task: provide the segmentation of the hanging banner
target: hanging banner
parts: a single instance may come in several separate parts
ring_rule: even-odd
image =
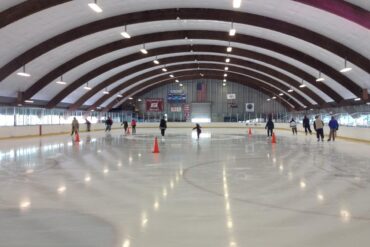
[[[190,106],[189,104],[185,104],[184,103],[183,108],[184,119],[187,120],[190,118]]]
[[[182,110],[181,106],[171,106],[170,109],[171,112],[181,112]]]
[[[169,90],[167,96],[167,102],[170,103],[176,104],[181,103],[185,103],[186,101],[186,95],[184,91],[182,90]]]
[[[146,102],[146,111],[149,112],[163,112],[164,106],[163,98],[150,98],[145,100]]]

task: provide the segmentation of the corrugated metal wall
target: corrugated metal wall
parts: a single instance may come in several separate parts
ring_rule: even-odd
[[[181,83],[175,83],[166,85],[159,87],[148,93],[139,96],[143,101],[139,103],[139,108],[141,113],[145,112],[145,98],[163,98],[165,103],[164,108],[170,119],[179,117],[182,113],[170,113],[170,107],[171,105],[167,103],[167,94],[170,89],[183,89],[187,97],[187,103],[196,102],[196,97],[197,93],[196,90],[197,82],[205,82],[207,85],[207,101],[211,103],[212,121],[224,121],[224,118],[229,116],[238,117],[238,120],[250,119],[261,114],[272,113],[286,113],[287,111],[285,107],[275,100],[267,101],[268,96],[254,89],[237,83],[227,82],[226,86],[221,85],[223,82],[219,80],[215,80],[201,79],[203,80],[182,81],[183,87],[178,86]],[[255,112],[250,114],[245,112],[245,103],[255,103]],[[236,94],[236,100],[227,100],[227,94],[232,93]],[[231,102],[235,102],[238,106],[238,108],[231,108],[229,104]]]

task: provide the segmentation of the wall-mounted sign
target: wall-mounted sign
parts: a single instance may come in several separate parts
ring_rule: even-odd
[[[231,94],[227,94],[227,99],[230,100],[235,100],[236,98],[236,94],[230,93]]]
[[[176,104],[177,103],[185,103],[186,101],[186,95],[184,91],[182,90],[169,90],[168,93],[167,98],[167,102],[170,103]]]
[[[184,104],[183,107],[183,112],[185,120],[189,119],[190,117],[190,105],[188,104]]]
[[[164,104],[164,103],[162,98],[149,98],[151,99],[146,99],[146,111],[149,112],[163,112]]]
[[[181,106],[171,106],[170,109],[171,112],[181,112],[182,110]]]
[[[246,103],[246,112],[254,112],[254,103]]]

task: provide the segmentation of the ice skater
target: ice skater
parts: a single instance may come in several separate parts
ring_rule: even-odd
[[[310,122],[309,118],[305,115],[303,121],[303,126],[305,130],[305,134],[307,135],[309,131],[310,135],[312,135],[312,132],[310,126]]]
[[[112,117],[108,117],[108,118],[105,123],[106,125],[105,133],[106,132],[108,131],[109,133],[111,131],[111,127],[113,123],[112,119],[110,118]]]
[[[86,121],[87,132],[90,132],[91,128],[91,123],[87,118],[85,119]]]
[[[321,141],[324,141],[324,132],[323,130],[324,124],[320,117],[320,116],[317,115],[315,118],[314,124],[314,128],[316,132],[317,140],[319,142],[321,137]]]
[[[132,134],[136,134],[136,120],[134,119],[132,119],[131,124],[132,130]]]
[[[167,126],[166,119],[165,121],[164,117],[160,120],[160,124],[159,127],[161,131],[162,139],[165,135],[165,133]]]
[[[121,125],[122,126],[123,125],[125,135],[126,133],[127,135],[128,126],[128,122],[127,121],[123,121]]]
[[[338,130],[339,126],[338,121],[333,117],[335,116],[332,116],[330,122],[329,120],[329,125],[328,123],[330,130],[329,137],[328,141],[331,141],[332,138],[334,142],[335,141],[336,133]]]
[[[295,120],[294,119],[293,117],[289,123],[290,123],[291,130],[292,128],[293,135],[297,135],[297,124]]]
[[[266,124],[265,129],[267,129],[267,136],[268,138],[271,134],[272,137],[274,126],[274,124],[271,117],[270,116]]]
[[[77,117],[74,117],[72,123],[72,129],[71,136],[74,136],[72,135],[78,133],[79,129],[79,123],[76,118]]]
[[[197,139],[199,140],[201,132],[201,128],[199,124],[197,123],[195,127],[192,129],[195,130],[196,128],[197,134]]]

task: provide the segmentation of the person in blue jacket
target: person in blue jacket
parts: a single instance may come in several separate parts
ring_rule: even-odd
[[[328,141],[331,141],[332,138],[334,142],[335,141],[336,133],[337,129],[338,131],[339,126],[338,121],[333,117],[335,116],[332,116],[330,122],[329,120],[329,125],[328,123],[330,130],[330,132]]]

